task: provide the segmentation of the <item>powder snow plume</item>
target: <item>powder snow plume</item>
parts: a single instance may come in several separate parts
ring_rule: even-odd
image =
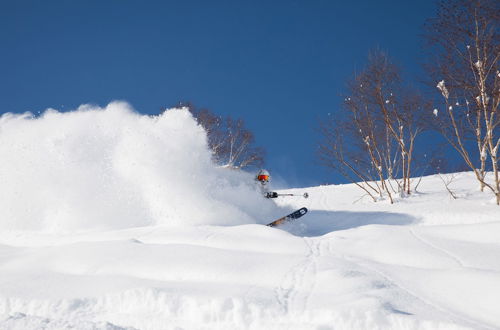
[[[264,222],[277,212],[277,207],[262,198],[250,174],[218,167],[212,163],[205,132],[185,109],[171,109],[158,116],[147,116],[136,113],[126,102],[114,102],[103,108],[85,105],[74,111],[63,113],[50,109],[37,118],[28,113],[23,115],[5,114],[0,118],[0,230],[62,232],[114,229],[153,225],[195,225],[204,224],[227,225]]]

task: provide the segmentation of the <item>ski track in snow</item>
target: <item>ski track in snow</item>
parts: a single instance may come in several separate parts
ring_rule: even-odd
[[[465,266],[464,262],[457,256],[453,254],[447,250],[436,245],[423,238],[423,237],[417,234],[413,228],[410,228],[409,231],[412,235],[416,239],[421,242],[425,245],[439,251],[455,261],[460,267],[465,268],[470,268],[466,266]]]
[[[374,265],[370,265],[367,261],[359,258],[347,257],[346,256],[347,260],[352,261],[358,265],[374,274],[376,274],[384,278],[387,282],[421,302],[425,305],[429,306],[429,308],[437,311],[443,314],[448,315],[450,321],[452,321],[463,324],[467,324],[474,329],[478,330],[482,329],[487,330],[492,330],[496,329],[496,328],[478,321],[456,313],[446,308],[441,306],[435,302],[423,297],[394,279],[390,275],[385,272],[378,269]]]
[[[320,247],[322,240],[304,237],[302,242],[307,246],[308,252],[299,263],[294,266],[285,274],[284,278],[280,281],[280,285],[275,290],[276,298],[284,314],[292,314],[299,315],[305,312],[308,308],[309,297],[314,290],[316,279],[318,259],[321,255],[321,251]]]
[[[321,257],[334,257],[343,259],[365,270],[367,276],[373,279],[381,277],[386,283],[382,286],[397,288],[404,294],[408,295],[419,301],[429,309],[433,310],[442,315],[447,315],[447,321],[460,324],[466,324],[474,329],[492,330],[497,328],[474,319],[452,311],[429,299],[429,297],[423,297],[393,278],[387,273],[377,268],[377,264],[371,261],[356,257],[341,255],[335,252],[329,243],[331,239],[327,237],[312,238],[304,237],[303,242],[308,247],[308,252],[299,263],[294,266],[286,273],[279,286],[275,289],[276,299],[281,307],[283,314],[288,315],[299,315],[307,311],[309,299],[314,290],[318,266],[318,259]],[[428,242],[416,234],[411,227],[409,231],[415,239],[439,251],[455,261],[459,267],[465,267],[463,262],[457,257],[447,251]],[[405,314],[407,312],[394,310],[399,313]],[[322,248],[325,244],[327,248]],[[326,250],[328,253],[321,252]]]
[[[443,311],[452,316],[456,319],[460,320],[472,325],[478,329],[480,328],[485,329],[496,329],[496,327],[489,325],[485,324],[480,321],[452,311],[446,308],[435,302],[431,302],[430,300],[419,297],[408,289],[404,288],[400,285],[398,286],[417,297],[421,300],[438,309]],[[483,270],[472,267],[466,266],[464,262],[457,256],[449,251],[432,243],[425,239],[420,235],[416,234],[415,229],[411,228],[410,227],[409,231],[412,235],[414,237],[425,245],[430,247],[442,253],[451,259],[455,261],[460,268],[464,268],[476,270]]]

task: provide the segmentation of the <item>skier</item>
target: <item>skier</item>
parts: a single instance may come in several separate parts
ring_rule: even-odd
[[[265,198],[276,198],[279,196],[302,196],[307,199],[309,194],[305,193],[301,195],[293,194],[280,194],[276,192],[268,191],[266,187],[270,180],[270,176],[268,171],[264,169],[261,169],[256,176],[255,180],[260,183],[260,187],[263,194]],[[274,227],[286,222],[292,221],[301,217],[307,213],[308,211],[306,207],[303,207],[293,212],[270,223],[266,226]]]
[[[265,198],[277,198],[279,193],[275,192],[270,192],[266,189],[266,185],[269,183],[270,179],[270,175],[268,171],[264,169],[261,169],[256,176],[256,181],[257,181],[261,184],[261,188],[262,192],[263,193]]]

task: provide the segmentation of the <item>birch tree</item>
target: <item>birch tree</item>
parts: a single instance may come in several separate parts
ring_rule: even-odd
[[[411,179],[416,139],[424,128],[422,116],[425,112],[424,108],[428,106],[420,95],[413,90],[403,86],[398,68],[385,53],[377,51],[370,54],[367,66],[347,83],[347,95],[344,99],[342,110],[334,120],[326,121],[319,125],[323,140],[319,148],[319,158],[324,165],[334,169],[350,180],[354,182],[375,200],[386,197],[393,203],[395,194],[402,196],[411,194]]]
[[[500,2],[493,0],[452,0],[439,2],[437,17],[428,20],[426,27],[426,38],[436,56],[427,66],[433,84],[442,96],[444,110],[435,109],[434,113],[439,129],[452,147],[459,153],[469,168],[474,172],[482,191],[486,188],[495,194],[496,201],[500,206],[500,184],[498,151],[500,144],[500,118],[499,114],[500,94],[500,74],[499,70],[500,48]],[[488,171],[492,172],[493,180],[487,180]]]

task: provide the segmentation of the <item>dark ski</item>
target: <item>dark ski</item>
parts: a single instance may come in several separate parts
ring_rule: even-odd
[[[306,214],[308,211],[306,207],[304,207],[297,210],[290,214],[276,220],[266,225],[268,226],[273,227],[277,226],[286,222],[289,222],[299,218]]]

